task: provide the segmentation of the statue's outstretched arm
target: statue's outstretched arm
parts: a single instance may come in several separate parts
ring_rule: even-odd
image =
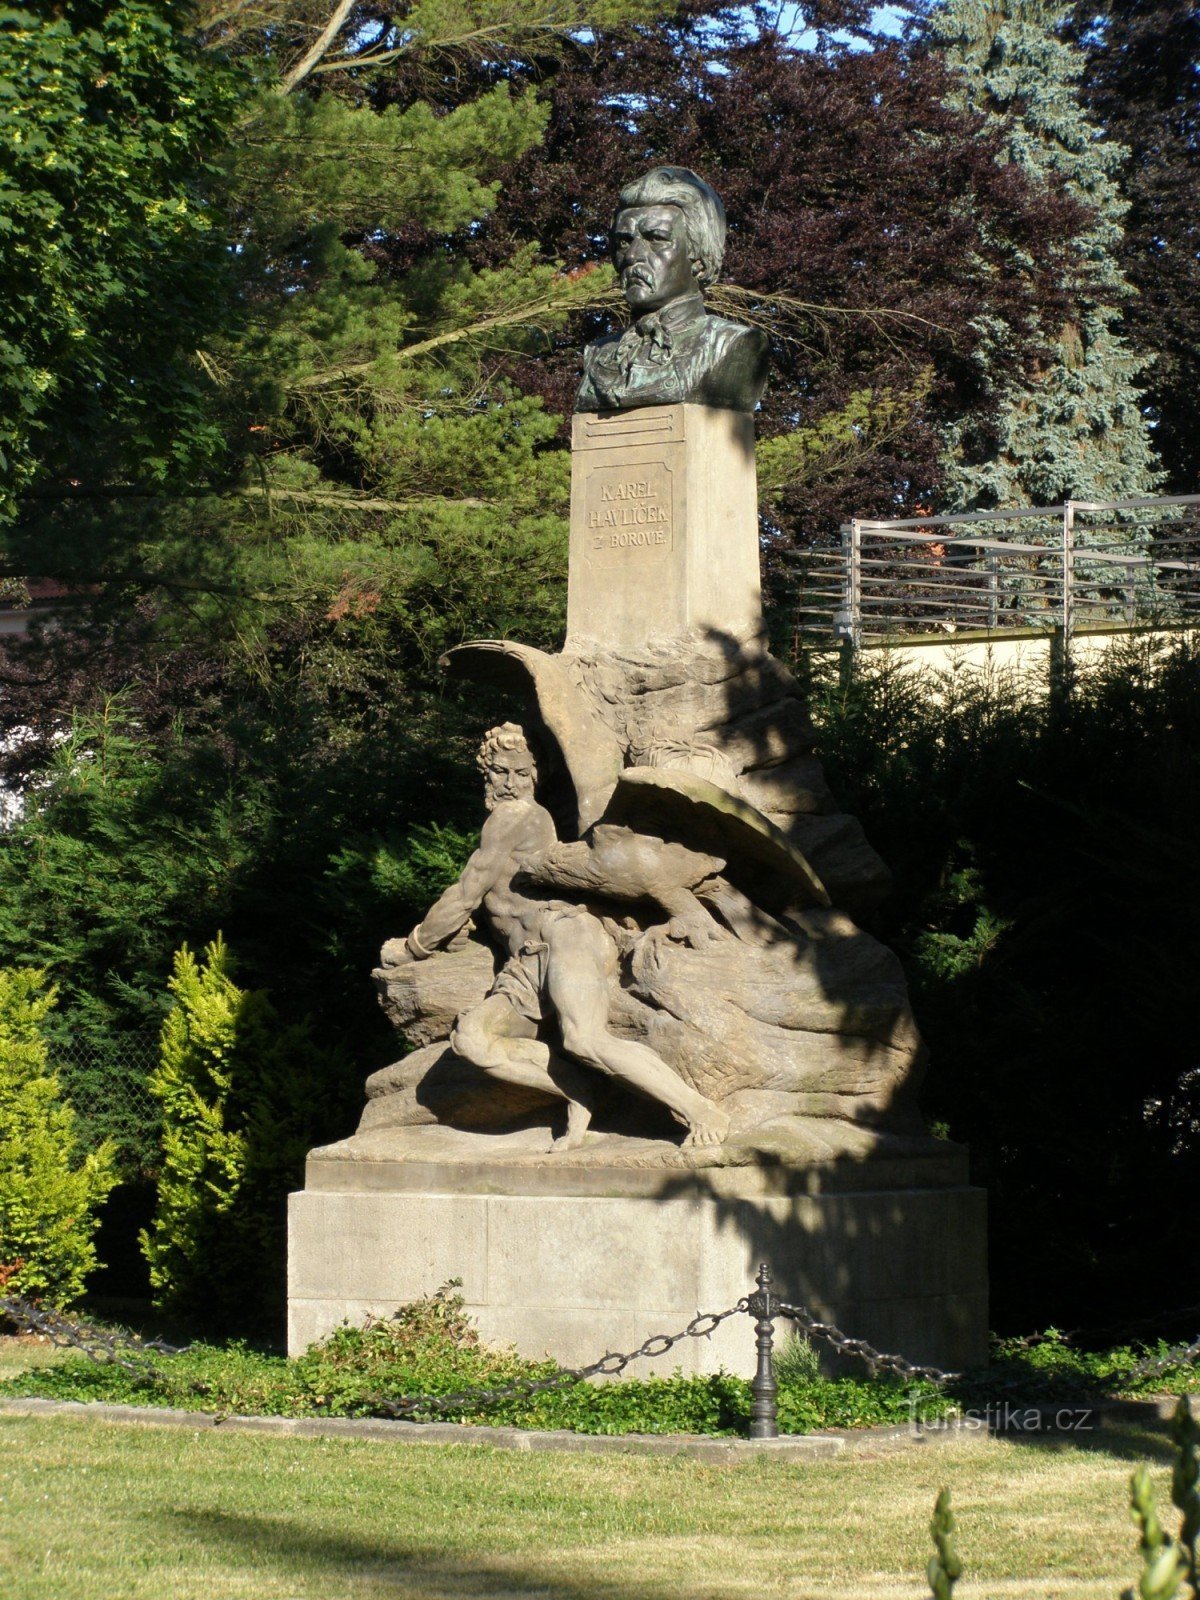
[[[512,841],[500,815],[495,812],[484,825],[479,846],[470,857],[457,881],[446,889],[405,941],[409,954],[415,959],[427,958],[462,930],[492,888],[512,870]]]

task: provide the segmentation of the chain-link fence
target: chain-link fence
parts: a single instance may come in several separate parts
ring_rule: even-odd
[[[148,1079],[158,1063],[158,1040],[156,1032],[133,1032],[93,1038],[80,1037],[51,1044],[51,1064],[59,1076],[63,1093],[76,1113],[80,1138],[85,1148],[92,1149],[110,1138],[116,1149],[117,1170],[129,1180],[152,1173],[157,1165],[160,1143],[161,1110],[148,1087]]]

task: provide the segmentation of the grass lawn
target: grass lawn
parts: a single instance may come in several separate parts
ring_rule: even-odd
[[[431,1600],[537,1596],[539,1600],[712,1600],[763,1596],[802,1600],[920,1600],[934,1493],[946,1483],[953,1491],[966,1572],[955,1600],[1114,1599],[1137,1572],[1136,1535],[1126,1507],[1128,1476],[1138,1460],[1149,1459],[1165,1504],[1169,1447],[1162,1433],[1105,1431],[1086,1446],[955,1438],[808,1465],[764,1462],[722,1466],[630,1456],[523,1455],[473,1446],[408,1446],[364,1441],[273,1439],[205,1431],[147,1429],[86,1419],[0,1417],[0,1593],[12,1600]]]
[[[49,1343],[37,1337],[18,1337],[0,1336],[0,1381],[23,1371],[54,1364],[62,1358],[62,1351]]]

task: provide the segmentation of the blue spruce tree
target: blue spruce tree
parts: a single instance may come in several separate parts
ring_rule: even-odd
[[[994,390],[998,425],[988,440],[962,427],[949,430],[945,448],[946,499],[949,509],[983,509],[1027,503],[1052,504],[1070,498],[1109,500],[1152,495],[1162,478],[1141,406],[1138,357],[1129,349],[1117,326],[1120,306],[1134,292],[1117,263],[1126,206],[1115,179],[1126,152],[1087,119],[1076,91],[1085,65],[1082,53],[1056,35],[1066,7],[1041,0],[948,0],[928,13],[927,30],[954,74],[959,101],[980,113],[984,129],[1003,129],[1005,156],[1041,182],[1058,182],[1089,211],[1074,241],[1068,288],[1071,306],[1057,326],[1043,328],[1047,354],[1034,370],[1015,377],[1000,361],[1008,331],[1002,324],[986,329],[980,355],[982,380]]]

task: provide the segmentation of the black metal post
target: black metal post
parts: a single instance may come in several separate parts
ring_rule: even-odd
[[[753,1398],[751,1413],[750,1435],[751,1439],[769,1439],[778,1437],[777,1408],[777,1385],[773,1368],[773,1320],[778,1311],[779,1300],[770,1293],[772,1277],[768,1264],[761,1263],[757,1278],[757,1291],[748,1297],[747,1309],[756,1319],[757,1370],[751,1386]]]

